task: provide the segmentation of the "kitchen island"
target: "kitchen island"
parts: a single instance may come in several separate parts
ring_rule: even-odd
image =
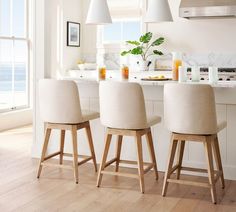
[[[219,137],[222,161],[226,179],[232,179],[236,180],[236,141],[235,137],[236,133],[236,82],[220,82],[220,83],[213,85],[216,99],[216,104],[218,119],[227,121],[227,128],[220,132]],[[173,81],[161,82],[151,82],[143,81],[138,77],[131,77],[131,82],[137,82],[141,84],[143,89],[145,100],[147,113],[160,116],[164,121],[163,112],[163,88],[165,83],[178,83]],[[82,108],[91,110],[92,111],[99,111],[99,83],[95,78],[83,76],[84,77],[66,77],[63,79],[73,80],[77,83],[80,95]],[[165,127],[163,121],[161,123],[152,128],[153,138],[157,161],[159,171],[165,171],[167,159],[170,137],[170,132]],[[183,163],[187,166],[193,166],[202,168],[206,167],[206,163],[203,146],[201,143],[193,142],[187,142]],[[99,119],[91,122],[91,125],[97,161],[100,162],[104,146],[104,141],[105,129],[101,124]],[[125,137],[124,139],[130,142],[123,142],[121,158],[127,160],[136,160],[136,148],[132,137]],[[41,149],[43,134],[43,123],[39,121],[36,124],[36,130],[37,138],[34,144],[35,150],[33,147],[33,156],[38,157]],[[90,154],[84,131],[78,131],[78,148],[79,154]],[[50,144],[50,152],[57,151],[59,146],[59,132],[52,135],[52,141]],[[65,151],[67,152],[71,151],[70,133],[66,134],[67,143],[66,141]],[[110,159],[115,153],[115,148],[116,140],[113,138],[109,156]],[[148,155],[148,150],[145,142],[143,142],[144,160],[149,161]],[[109,80],[118,80],[114,77],[109,77]],[[204,84],[208,82],[200,82]]]

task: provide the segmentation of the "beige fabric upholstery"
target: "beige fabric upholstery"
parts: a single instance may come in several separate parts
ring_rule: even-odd
[[[91,120],[96,119],[100,117],[100,114],[97,112],[85,110],[82,110],[82,114],[83,122],[85,122]]]
[[[71,124],[80,123],[94,119],[99,117],[99,113],[86,111],[82,113],[81,109],[78,89],[76,83],[72,81],[62,80],[47,79],[39,80],[39,93],[40,113],[41,117],[44,122],[57,123],[66,123]]]
[[[225,121],[221,121],[217,123],[217,132],[219,132],[225,128],[226,128],[227,124],[227,122]]]
[[[161,117],[153,115],[147,115],[147,127],[150,127],[161,122]]]
[[[125,129],[144,129],[149,127],[161,121],[161,118],[157,116],[152,116],[147,118],[146,114],[144,98],[142,89],[140,85],[136,83],[122,82],[101,82],[99,91],[100,97],[100,109],[101,121],[104,126],[112,128]]]
[[[213,89],[210,85],[176,84],[166,84],[164,88],[164,111],[165,123],[167,127],[171,132],[187,134],[201,134],[205,135],[210,134],[214,134],[218,132],[226,126],[226,122],[223,122],[218,125],[217,122],[214,93]]]

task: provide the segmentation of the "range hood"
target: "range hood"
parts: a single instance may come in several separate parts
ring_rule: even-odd
[[[181,2],[179,12],[179,16],[185,18],[189,19],[198,18],[217,18],[232,17],[236,17],[236,0],[181,0]]]

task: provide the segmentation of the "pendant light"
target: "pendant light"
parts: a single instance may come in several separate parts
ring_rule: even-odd
[[[112,21],[109,10],[107,2],[107,0],[91,0],[90,4],[86,21],[86,24],[90,24],[99,25],[109,24],[113,22]]]
[[[173,21],[173,20],[170,9],[168,2],[168,0],[149,0],[148,3],[148,8],[146,14],[146,18],[145,16],[144,22],[148,23],[163,22]]]

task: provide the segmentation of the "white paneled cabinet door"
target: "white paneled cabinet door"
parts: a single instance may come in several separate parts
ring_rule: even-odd
[[[228,173],[231,179],[236,179],[236,105],[227,105],[227,165],[223,164],[224,167],[224,169],[227,173],[229,169],[229,173]]]
[[[152,128],[154,146],[157,160],[158,169],[161,171],[165,171],[166,167],[169,147],[170,141],[170,135],[171,133],[165,128],[164,121],[164,109],[163,102],[161,101],[154,101],[153,103],[154,111],[154,115],[160,116],[162,119],[161,123],[158,124],[153,127]]]

